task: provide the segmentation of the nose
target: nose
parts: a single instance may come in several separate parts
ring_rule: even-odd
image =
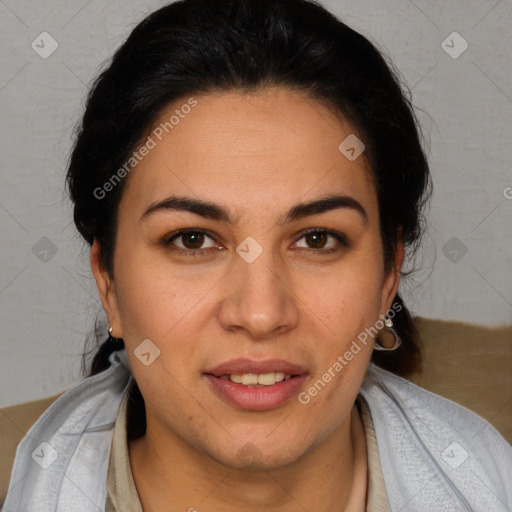
[[[299,318],[299,310],[296,300],[285,273],[279,266],[272,255],[264,253],[254,262],[248,263],[235,255],[235,266],[228,275],[224,284],[226,292],[219,311],[219,322],[224,329],[233,332],[239,331],[253,339],[264,340],[285,332],[296,326]]]

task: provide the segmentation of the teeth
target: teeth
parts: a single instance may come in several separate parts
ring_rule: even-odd
[[[272,385],[284,379],[284,374],[282,374],[282,379],[274,372],[270,372],[272,373],[261,374],[257,375],[257,383],[261,385]],[[242,382],[245,384],[244,380]]]
[[[282,372],[269,372],[271,373],[259,374],[241,374],[223,375],[219,378],[226,380],[230,380],[235,383],[242,384],[248,386],[257,386],[257,387],[273,385],[284,380],[287,380],[291,378],[291,374],[285,374]]]
[[[241,383],[245,385],[257,385],[258,383],[258,375],[256,374],[245,374],[241,375]]]

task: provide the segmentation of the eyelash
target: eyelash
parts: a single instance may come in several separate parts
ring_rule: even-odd
[[[212,248],[202,249],[184,249],[177,247],[171,247],[173,241],[187,234],[203,234],[215,241],[215,238],[209,231],[201,229],[182,229],[163,239],[163,246],[178,254],[189,256],[198,256],[202,254],[207,250]],[[331,236],[337,241],[339,245],[325,249],[301,248],[299,249],[311,251],[319,255],[324,255],[339,251],[343,248],[350,248],[350,244],[346,235],[333,231],[317,228],[311,228],[304,231],[295,243],[296,243],[309,234],[324,234],[328,236]]]

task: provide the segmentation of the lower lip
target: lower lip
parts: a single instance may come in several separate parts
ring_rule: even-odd
[[[267,410],[277,408],[283,404],[293,396],[298,394],[299,390],[303,385],[308,374],[299,375],[273,385],[262,387],[250,387],[240,384],[235,383],[229,380],[219,378],[205,373],[205,376],[215,392],[222,398],[232,405],[241,409],[257,411]]]

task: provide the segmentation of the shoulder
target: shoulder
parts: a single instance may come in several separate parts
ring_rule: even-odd
[[[494,511],[512,505],[512,448],[493,426],[472,411],[452,401],[437,395],[370,363],[367,375],[359,392],[368,402],[374,424],[381,462],[387,483],[395,494],[395,506],[401,506],[414,495],[417,500],[435,497],[442,503],[452,503],[460,507],[464,505],[470,510],[484,503],[495,505]]]
[[[4,501],[7,491],[17,446],[29,429],[43,413],[62,393],[43,399],[20,404],[0,409],[0,437],[2,441],[0,444],[0,459],[2,463],[0,467],[0,504]]]

